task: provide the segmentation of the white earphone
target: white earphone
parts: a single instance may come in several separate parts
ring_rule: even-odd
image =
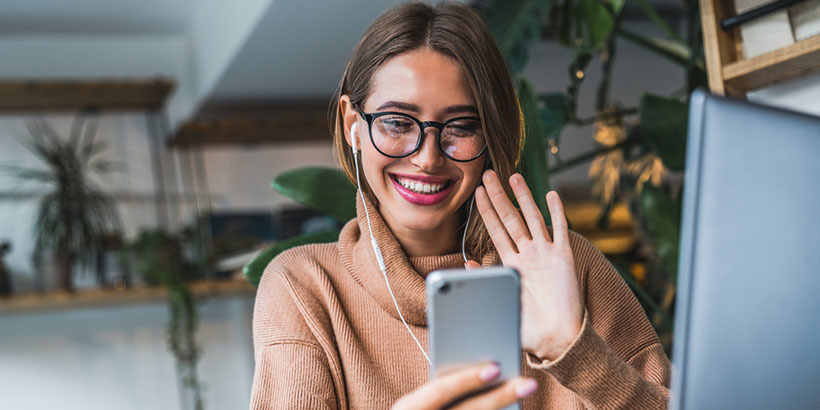
[[[409,326],[403,316],[389,282],[384,261],[383,256],[373,233],[368,211],[362,190],[360,188],[361,184],[360,181],[358,161],[357,132],[356,134],[358,124],[354,123],[351,127],[350,132],[352,151],[354,159],[354,164],[356,176],[357,190],[362,200],[368,224],[368,228],[371,238],[371,244],[380,269],[384,277],[388,291],[393,301],[399,316],[404,325],[421,351],[427,361],[432,365],[430,358]]]
[[[352,144],[352,150],[354,155],[356,155],[358,150],[357,149],[357,142],[356,138],[357,136],[357,132],[358,122],[356,122],[351,126],[350,133]]]

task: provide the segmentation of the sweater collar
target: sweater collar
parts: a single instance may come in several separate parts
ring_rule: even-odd
[[[378,211],[368,199],[363,202],[357,194],[357,218],[347,223],[342,230],[339,237],[339,248],[342,261],[346,269],[380,306],[386,312],[398,319],[399,317],[387,287],[384,276],[380,270],[371,243],[367,219],[364,209],[365,205],[370,215],[370,225],[383,257],[390,286],[403,315],[409,324],[426,326],[426,304],[425,277],[433,270],[463,268],[464,262],[461,253],[456,253],[434,256],[408,257]],[[482,265],[494,264],[496,260],[495,253],[484,255]]]

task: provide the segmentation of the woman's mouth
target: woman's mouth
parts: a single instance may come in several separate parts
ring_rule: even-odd
[[[425,176],[408,175],[390,174],[390,177],[398,193],[407,201],[419,205],[430,205],[438,203],[445,199],[455,186],[456,179]]]

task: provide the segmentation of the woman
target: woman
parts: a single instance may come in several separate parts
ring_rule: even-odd
[[[520,399],[524,409],[638,408],[666,408],[669,362],[635,297],[600,252],[578,235],[568,231],[560,199],[554,191],[546,195],[554,230],[548,230],[521,175],[513,174],[521,149],[521,117],[510,76],[495,43],[478,15],[467,6],[447,3],[433,7],[411,2],[385,12],[368,28],[348,63],[332,106],[335,145],[343,167],[354,183],[361,171],[358,218],[346,224],[337,243],[305,246],[289,250],[272,261],[260,282],[254,316],[255,371],[251,408],[364,408],[439,409],[452,400],[497,378],[500,370],[491,362],[428,381],[428,364],[419,348],[427,345],[424,278],[431,270],[503,263],[521,272],[523,376],[461,403],[460,408],[502,408]],[[381,272],[373,242],[385,261]],[[509,193],[513,193],[521,208],[520,212],[511,204]],[[473,195],[478,212],[470,212]]]

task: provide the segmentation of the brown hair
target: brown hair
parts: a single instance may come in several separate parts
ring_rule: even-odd
[[[343,169],[355,185],[353,156],[346,143],[344,125],[339,99],[344,95],[348,95],[352,104],[362,105],[370,93],[371,79],[378,68],[390,58],[406,52],[425,47],[453,58],[463,69],[476,101],[478,111],[487,140],[490,167],[495,170],[509,194],[508,180],[514,171],[523,145],[523,128],[520,110],[512,81],[504,60],[494,40],[479,14],[468,6],[456,3],[442,3],[432,6],[417,1],[396,6],[380,15],[369,27],[353,51],[330,107],[330,122],[336,151]],[[479,257],[492,248],[492,243],[477,211],[472,214],[467,234],[466,251],[473,257]],[[364,179],[360,188],[376,204],[376,198]]]

